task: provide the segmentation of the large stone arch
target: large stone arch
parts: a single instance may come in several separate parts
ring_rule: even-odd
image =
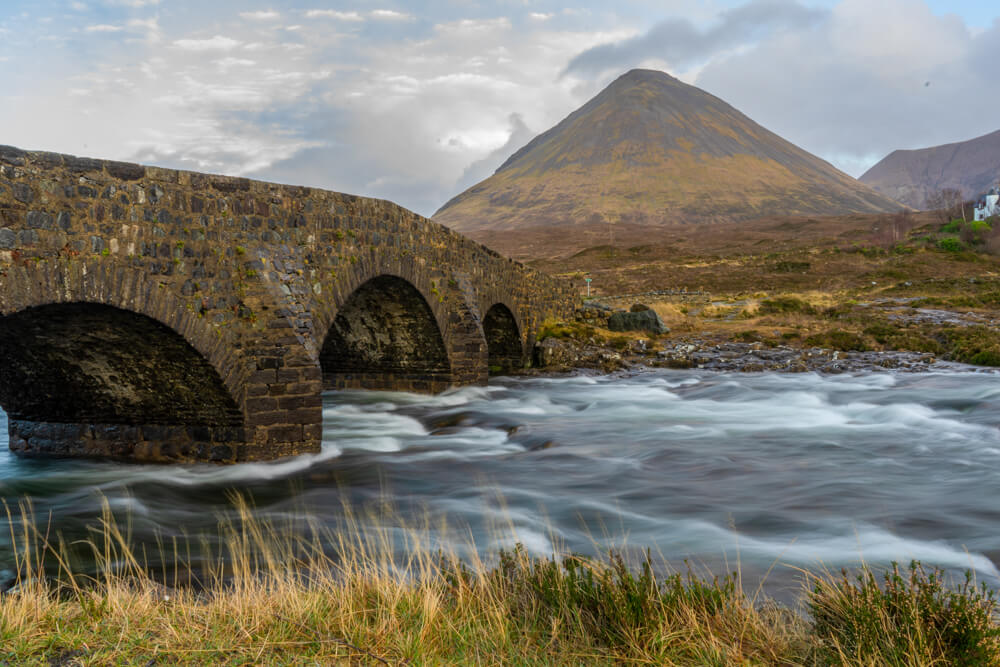
[[[455,385],[486,382],[486,348],[479,319],[469,306],[466,294],[451,280],[424,272],[419,264],[411,262],[379,262],[367,257],[349,274],[327,283],[320,291],[334,297],[317,304],[314,311],[320,364],[324,369],[324,388],[351,388],[396,389],[424,392],[438,392]],[[344,329],[348,317],[367,330],[365,347],[370,353],[359,358],[365,362],[352,368],[342,357],[339,368],[334,368],[333,346],[346,344]],[[358,314],[368,309],[372,314],[365,323],[358,319]],[[412,361],[419,358],[421,363],[407,363],[406,359],[393,355],[401,352]],[[384,309],[378,306],[379,294],[386,299]],[[422,349],[413,338],[414,334],[426,344]],[[379,350],[391,353],[379,362]]]
[[[250,369],[240,363],[232,342],[224,333],[211,327],[168,289],[142,271],[111,262],[76,259],[10,266],[0,278],[0,317],[30,308],[61,303],[88,303],[104,305],[145,316],[167,327],[179,335],[210,363],[237,402],[244,399],[246,375]]]
[[[219,337],[170,293],[139,272],[111,264],[69,260],[12,266],[0,278],[0,404],[9,414],[10,449],[28,455],[101,457],[151,461],[196,460],[235,461],[245,457],[249,438],[245,423],[241,377],[230,345],[221,345]]]
[[[487,346],[489,371],[491,375],[500,374],[505,374],[523,367],[525,358],[524,349],[524,339],[516,317],[511,309],[505,303],[497,302],[488,308],[484,314],[482,326]]]

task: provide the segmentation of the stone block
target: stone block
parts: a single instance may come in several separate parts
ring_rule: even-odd
[[[303,439],[303,429],[301,425],[281,425],[268,428],[267,435],[267,443],[273,443],[298,442]]]

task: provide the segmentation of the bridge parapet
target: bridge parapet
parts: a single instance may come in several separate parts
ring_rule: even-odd
[[[354,387],[438,391],[450,386],[485,382],[489,368],[518,365],[543,319],[568,315],[575,298],[568,286],[525,267],[393,203],[316,189],[0,147],[0,404],[10,415],[11,448],[24,454],[111,457],[132,460],[256,460],[318,450],[322,437],[320,392],[325,388]]]

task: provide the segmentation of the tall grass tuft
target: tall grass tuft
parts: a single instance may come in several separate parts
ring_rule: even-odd
[[[980,666],[1000,664],[1000,629],[996,624],[997,603],[994,592],[984,586],[976,587],[971,573],[967,573],[965,581],[956,588],[947,588],[940,569],[927,570],[918,562],[911,562],[907,571],[901,572],[897,563],[884,574],[882,585],[871,571],[865,570],[853,576],[843,571],[839,577],[818,578],[809,597],[809,605],[821,658],[832,664],[936,665]]]

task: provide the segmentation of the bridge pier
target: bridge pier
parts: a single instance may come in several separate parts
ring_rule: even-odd
[[[322,440],[322,389],[363,388],[437,392],[452,386],[485,382],[489,371],[502,372],[521,365],[543,320],[564,317],[573,309],[573,290],[394,204],[326,191],[4,147],[0,145],[0,405],[9,416],[10,450],[22,455],[94,457],[141,461],[252,461],[318,451]]]

